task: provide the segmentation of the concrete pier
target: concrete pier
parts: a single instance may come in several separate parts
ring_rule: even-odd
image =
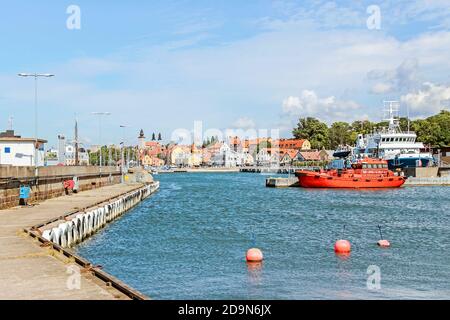
[[[143,184],[135,183],[133,184],[118,184],[87,191],[72,195],[47,200],[33,207],[18,207],[0,211],[0,299],[55,299],[108,300],[112,299],[127,300],[131,297],[118,288],[122,287],[132,290],[118,280],[94,266],[87,268],[88,262],[84,263],[84,268],[76,263],[73,256],[68,256],[66,252],[56,250],[31,237],[23,230],[59,217],[68,212],[93,206],[107,199],[118,196],[139,188]],[[76,271],[80,269],[79,278],[80,287],[76,289],[77,278]],[[118,283],[115,287],[110,281]],[[136,291],[136,296],[141,296]]]
[[[450,176],[446,176],[442,177],[411,177],[407,179],[404,186],[450,186]]]
[[[279,188],[295,187],[299,187],[299,182],[297,177],[283,178],[277,177],[279,178],[267,178],[266,181],[266,187]]]

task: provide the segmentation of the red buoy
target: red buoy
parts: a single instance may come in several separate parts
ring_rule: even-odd
[[[390,242],[387,240],[380,240],[377,242],[378,246],[385,248],[390,247]]]
[[[261,250],[256,248],[252,248],[247,251],[246,258],[247,262],[261,262],[263,259],[263,254]]]
[[[350,253],[351,249],[351,245],[349,241],[347,240],[338,240],[335,244],[334,249],[336,253],[341,254],[346,254]]]

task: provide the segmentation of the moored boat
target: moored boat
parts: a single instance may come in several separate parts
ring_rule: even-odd
[[[394,188],[401,187],[405,182],[405,177],[397,175],[388,169],[387,161],[380,159],[367,158],[355,161],[350,168],[322,170],[318,171],[302,170],[296,172],[300,186],[306,188]]]

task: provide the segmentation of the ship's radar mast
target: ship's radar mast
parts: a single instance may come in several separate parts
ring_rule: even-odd
[[[399,113],[400,103],[397,101],[384,101],[384,121],[388,121],[389,123],[389,127],[388,129],[390,133],[401,132],[399,122]]]

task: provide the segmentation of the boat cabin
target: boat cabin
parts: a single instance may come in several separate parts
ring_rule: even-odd
[[[366,158],[362,160],[359,160],[355,163],[352,164],[352,168],[355,169],[388,169],[388,165],[387,161],[379,159],[374,159]]]

